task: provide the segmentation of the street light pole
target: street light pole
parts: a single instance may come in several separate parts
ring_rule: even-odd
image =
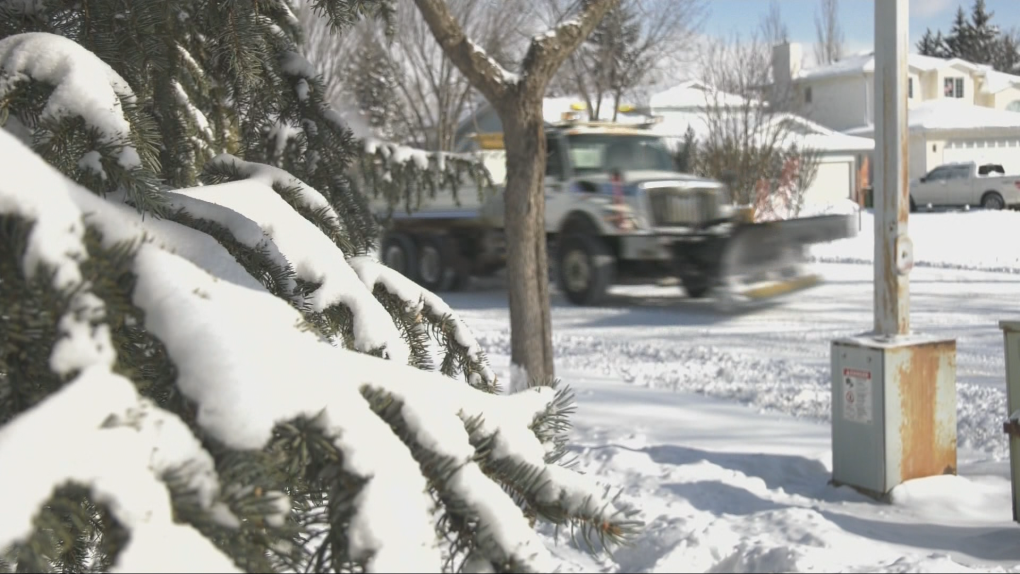
[[[875,0],[875,64],[874,77],[875,143],[874,260],[874,326],[876,336],[892,337],[910,334],[909,309],[909,273],[913,265],[912,244],[907,234],[909,210],[908,125],[907,120],[908,0]]]

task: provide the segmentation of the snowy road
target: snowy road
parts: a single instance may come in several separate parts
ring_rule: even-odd
[[[817,264],[826,283],[791,297],[778,305],[739,315],[728,315],[713,310],[708,302],[687,300],[678,288],[654,287],[617,287],[610,302],[598,308],[578,308],[554,294],[553,322],[558,369],[614,375],[632,383],[702,393],[792,415],[825,421],[829,418],[829,343],[832,338],[867,331],[872,325],[872,266],[857,264]],[[916,268],[911,276],[911,313],[913,330],[958,339],[958,381],[961,458],[1006,455],[1000,420],[1005,410],[1003,350],[998,320],[1020,317],[1020,274],[945,269]],[[505,291],[498,284],[480,285],[470,292],[446,295],[445,299],[461,314],[493,358],[508,355],[508,316]]]

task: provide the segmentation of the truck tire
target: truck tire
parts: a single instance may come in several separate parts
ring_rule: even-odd
[[[441,291],[448,283],[448,275],[452,274],[450,267],[450,254],[444,237],[425,235],[418,238],[418,247],[417,273],[418,283],[427,290],[435,292]]]
[[[564,237],[558,242],[556,271],[557,285],[571,303],[578,305],[593,305],[602,301],[613,282],[615,274],[615,259],[608,245],[598,236],[577,234]]]
[[[1005,201],[999,193],[993,191],[989,191],[984,194],[981,200],[981,207],[985,209],[994,210],[1001,210],[1005,208]]]
[[[413,281],[417,282],[418,255],[416,247],[412,238],[403,233],[396,232],[387,234],[384,238],[381,250],[382,263]]]
[[[418,283],[423,287],[434,292],[456,291],[465,289],[470,279],[470,272],[466,261],[461,257],[456,238],[443,235],[426,235],[418,238],[418,266],[417,271]]]

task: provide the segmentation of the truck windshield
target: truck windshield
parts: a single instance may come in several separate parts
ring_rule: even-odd
[[[621,171],[654,170],[669,171],[673,169],[673,163],[670,155],[661,138],[650,136],[641,136],[610,134],[578,134],[567,137],[571,164],[576,175],[604,173],[617,169]]]

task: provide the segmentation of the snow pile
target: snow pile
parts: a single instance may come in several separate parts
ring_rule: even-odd
[[[364,483],[354,499],[347,534],[348,553],[370,571],[441,571],[444,558],[435,530],[433,507],[424,472],[440,472],[414,459],[412,448],[451,470],[438,487],[475,521],[488,540],[479,547],[487,561],[525,563],[542,572],[556,566],[518,505],[483,469],[487,465],[537,478],[526,490],[530,503],[611,529],[619,511],[593,481],[546,460],[551,448],[532,427],[559,397],[552,388],[536,388],[509,397],[490,394],[402,364],[406,357],[391,361],[334,347],[303,327],[302,313],[252,280],[243,280],[238,263],[201,233],[167,221],[142,221],[126,207],[98,197],[59,175],[9,134],[0,133],[0,210],[34,221],[25,264],[45,263],[56,268],[55,286],[66,287],[81,283],[80,264],[88,254],[81,241],[87,223],[101,233],[104,248],[145,236],[131,263],[136,280],[130,298],[144,314],[144,329],[161,341],[178,372],[176,388],[196,406],[196,427],[230,449],[265,448],[278,424],[302,416],[315,420],[341,454],[343,470]],[[231,561],[189,526],[174,524],[165,486],[159,481],[165,471],[191,462],[189,477],[205,508],[222,516],[229,510],[212,507],[217,484],[211,459],[181,421],[139,399],[131,382],[109,372],[117,356],[103,317],[103,302],[84,285],[60,327],[68,336],[54,347],[54,370],[79,374],[67,387],[0,428],[0,468],[38,468],[38,473],[4,473],[0,490],[0,549],[32,533],[32,516],[55,487],[70,478],[86,486],[132,533],[131,541],[117,557],[117,570],[236,571]],[[366,286],[381,282],[403,293],[411,287],[358,259],[359,277],[332,243],[309,222],[287,219],[296,213],[267,185],[283,176],[268,169],[246,169],[262,181],[245,181],[180,191],[171,197],[184,209],[199,207],[197,214],[227,220],[245,245],[272,239],[281,257],[294,258],[297,272],[330,284],[322,299],[350,302],[362,316],[361,341],[394,344],[392,318],[369,309]],[[477,356],[479,346],[460,323],[458,341]],[[449,308],[426,294],[410,293],[441,313]],[[38,453],[69,449],[71,454],[38,462]],[[224,219],[224,208],[236,208],[240,215]],[[490,454],[479,458],[476,445],[485,444]],[[61,433],[51,434],[54,419],[62,422]],[[266,237],[256,234],[249,221],[263,227]],[[403,441],[393,430],[401,425],[407,430]],[[401,408],[386,410],[394,400]]]
[[[967,269],[1016,273],[1020,271],[1020,214],[1012,211],[992,211],[976,210],[963,212],[910,213],[907,231],[913,242],[915,266],[957,269]],[[856,237],[812,246],[811,253],[815,261],[837,263],[872,263],[874,254],[874,215],[869,209],[860,213],[861,228]]]

